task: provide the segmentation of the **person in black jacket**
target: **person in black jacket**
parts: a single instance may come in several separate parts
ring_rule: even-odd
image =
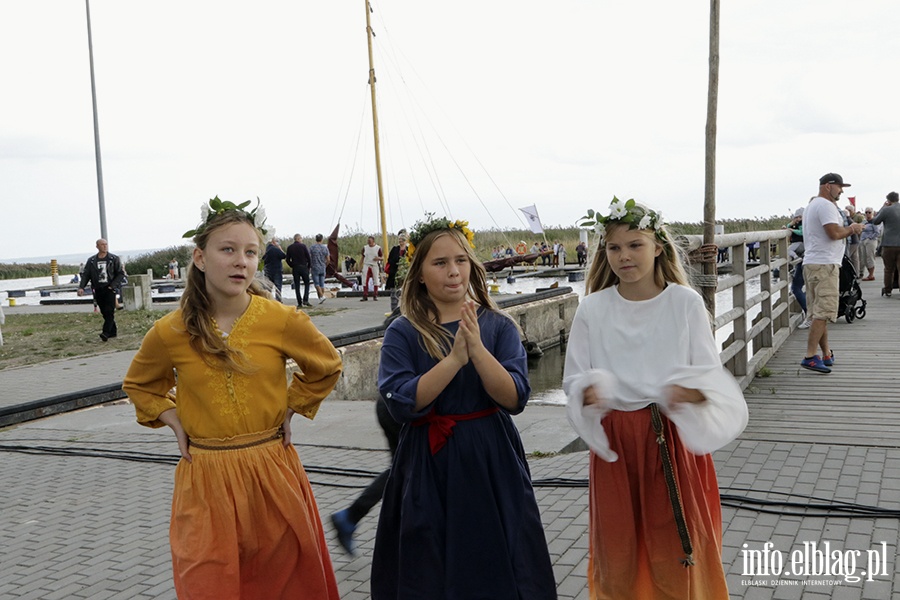
[[[310,307],[309,301],[310,277],[311,259],[308,247],[302,243],[302,236],[299,234],[295,234],[293,243],[289,245],[286,251],[286,263],[292,268],[293,283],[296,295],[298,311],[303,306]],[[301,295],[300,284],[301,279],[304,285],[304,290]]]
[[[387,263],[387,281],[385,287],[386,290],[394,290],[398,284],[396,277],[400,261],[407,251],[407,233],[405,229],[401,229],[398,233],[398,245],[392,247],[389,253]]]
[[[274,295],[276,300],[283,302],[282,296],[283,274],[283,266],[282,262],[286,256],[285,252],[281,248],[278,240],[273,238],[268,244],[263,256],[264,270],[264,274],[273,284]]]
[[[108,252],[108,242],[104,239],[98,239],[96,243],[98,253],[90,257],[85,265],[77,294],[82,297],[86,285],[90,283],[94,299],[104,319],[102,331],[99,336],[103,343],[117,336],[117,327],[115,321],[115,314],[118,290],[127,282],[127,275],[118,256]]]

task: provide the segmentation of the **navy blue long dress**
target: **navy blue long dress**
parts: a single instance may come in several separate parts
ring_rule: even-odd
[[[549,554],[521,440],[508,411],[503,409],[481,417],[457,422],[443,447],[433,454],[429,442],[429,431],[435,424],[414,425],[414,421],[433,411],[443,415],[464,415],[499,407],[486,392],[472,363],[465,365],[433,403],[420,412],[415,412],[415,396],[419,378],[438,363],[425,350],[418,333],[405,317],[391,323],[384,336],[378,380],[380,391],[394,419],[404,424],[383,499],[373,557],[371,587],[373,600],[441,599],[530,600],[556,599],[557,595]],[[514,323],[505,315],[488,310],[479,311],[479,325],[484,346],[511,373],[518,393],[517,413],[523,410],[530,394],[526,355]],[[458,322],[443,325],[455,335]]]

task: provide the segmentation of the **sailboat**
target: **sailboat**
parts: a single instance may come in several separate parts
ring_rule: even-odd
[[[368,83],[371,100],[373,135],[377,184],[377,191],[381,230],[381,246],[386,255],[389,248],[388,233],[385,204],[384,183],[382,169],[379,122],[377,104],[375,67],[374,63],[373,40],[374,34],[371,22],[372,7],[369,0],[364,0],[366,13],[366,26],[369,70]],[[335,278],[346,286],[353,286],[351,282],[341,275],[337,266],[341,264],[337,242],[340,223],[339,221],[328,239],[331,260],[326,272],[326,276]],[[529,253],[524,255],[518,254],[507,257],[484,261],[484,265],[487,271],[494,272],[509,268],[522,263],[533,263],[539,258],[541,254]]]

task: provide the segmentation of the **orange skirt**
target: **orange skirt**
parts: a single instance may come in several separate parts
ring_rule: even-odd
[[[667,489],[658,443],[652,429],[650,407],[632,412],[613,411],[602,422],[612,448],[619,456],[618,462],[608,463],[591,453],[589,590],[591,598],[597,600],[729,600],[722,560],[722,524],[720,498],[714,466],[710,455],[694,456],[681,443],[675,426],[663,416],[666,438],[693,547],[694,566],[686,567],[680,562],[684,555]]]
[[[180,461],[176,469],[170,536],[176,593],[179,600],[297,599],[304,600],[338,600],[338,589],[316,504],[308,479],[293,446],[283,447],[281,438],[271,439],[278,429],[221,440],[190,440],[206,447],[191,447],[192,462]]]

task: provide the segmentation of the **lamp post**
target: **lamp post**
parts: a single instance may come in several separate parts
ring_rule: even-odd
[[[92,45],[92,38],[89,0],[85,0],[86,6],[90,70],[92,97],[96,164],[101,232],[101,238],[108,240],[105,208],[100,143],[98,117]]]

